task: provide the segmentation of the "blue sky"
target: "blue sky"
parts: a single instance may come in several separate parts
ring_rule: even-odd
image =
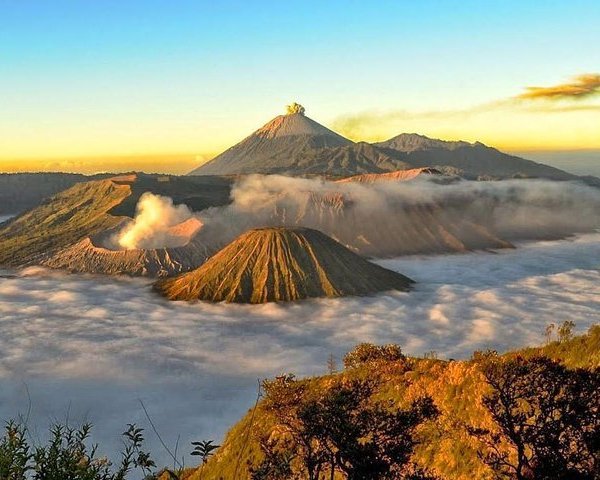
[[[553,85],[579,74],[600,71],[600,1],[418,1],[240,2],[168,1],[0,0],[0,158],[26,157],[216,151],[241,138],[278,113],[287,102],[301,101],[310,116],[328,125],[343,115],[369,111],[442,111],[469,108],[519,94],[526,85]]]

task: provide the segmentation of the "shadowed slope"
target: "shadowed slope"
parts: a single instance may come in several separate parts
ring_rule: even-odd
[[[190,300],[195,299],[244,303],[263,303],[271,301],[290,301],[312,297],[336,297],[348,295],[363,295],[386,290],[407,290],[412,282],[406,277],[368,262],[319,231],[303,228],[265,228],[252,230],[244,234],[215,255],[201,267],[194,271],[175,278],[159,281],[154,285],[157,290],[171,300]]]

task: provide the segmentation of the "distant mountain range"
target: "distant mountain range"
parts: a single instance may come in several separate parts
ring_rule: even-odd
[[[580,177],[549,166],[504,153],[478,142],[448,141],[432,139],[422,135],[404,133],[385,141],[372,144],[352,141],[327,128],[306,116],[301,108],[300,112],[278,116],[235,145],[208,162],[193,170],[189,175],[228,175],[258,173],[267,174],[308,175],[317,174],[338,177],[369,173],[381,173],[425,167],[435,168],[440,171],[472,179],[491,179],[521,177],[546,178],[556,180],[572,180]],[[596,180],[585,178],[586,182],[596,184]]]

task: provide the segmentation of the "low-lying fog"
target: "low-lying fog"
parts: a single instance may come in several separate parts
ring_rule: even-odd
[[[396,342],[409,354],[420,355],[433,349],[443,358],[465,358],[475,349],[494,348],[500,350],[541,342],[545,324],[575,319],[579,333],[600,320],[600,233],[594,233],[569,240],[531,243],[514,250],[431,257],[413,257],[382,261],[382,265],[400,271],[418,281],[414,292],[385,294],[366,298],[326,299],[285,305],[269,304],[258,306],[170,303],[152,293],[148,280],[71,275],[34,268],[5,274],[0,280],[0,419],[7,419],[27,410],[31,398],[30,424],[36,439],[53,420],[68,417],[73,424],[87,419],[96,425],[95,441],[101,441],[103,452],[113,454],[119,446],[119,437],[126,423],[136,422],[147,429],[150,444],[163,463],[169,461],[149,428],[138,400],[142,398],[164,439],[173,446],[180,434],[180,452],[188,452],[189,441],[208,438],[220,441],[225,431],[253,404],[257,379],[291,371],[301,375],[325,372],[328,355],[332,352],[338,359],[358,342]]]

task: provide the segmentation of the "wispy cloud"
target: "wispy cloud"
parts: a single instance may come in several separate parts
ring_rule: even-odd
[[[348,137],[357,140],[381,141],[390,137],[387,133],[373,134],[372,131],[376,132],[385,129],[380,128],[387,125],[400,125],[406,122],[434,120],[445,121],[456,119],[465,118],[497,108],[507,104],[509,102],[495,102],[476,106],[471,108],[448,110],[416,111],[400,110],[374,111],[366,111],[343,115],[336,118],[331,126],[335,130]]]
[[[409,111],[400,109],[383,111],[366,111],[343,115],[335,119],[332,125],[333,129],[355,140],[379,141],[389,138],[390,134],[397,134],[401,131],[392,131],[410,123],[421,122],[463,122],[478,116],[492,113],[507,112],[556,114],[574,112],[600,112],[599,103],[582,102],[600,95],[600,74],[590,73],[574,77],[570,82],[547,87],[527,86],[524,92],[517,95],[461,109],[426,111]]]
[[[517,96],[518,99],[527,100],[535,100],[544,99],[548,100],[573,99],[581,99],[596,95],[600,93],[600,74],[585,74],[574,77],[570,82],[547,87],[532,86],[527,88],[525,92]]]

